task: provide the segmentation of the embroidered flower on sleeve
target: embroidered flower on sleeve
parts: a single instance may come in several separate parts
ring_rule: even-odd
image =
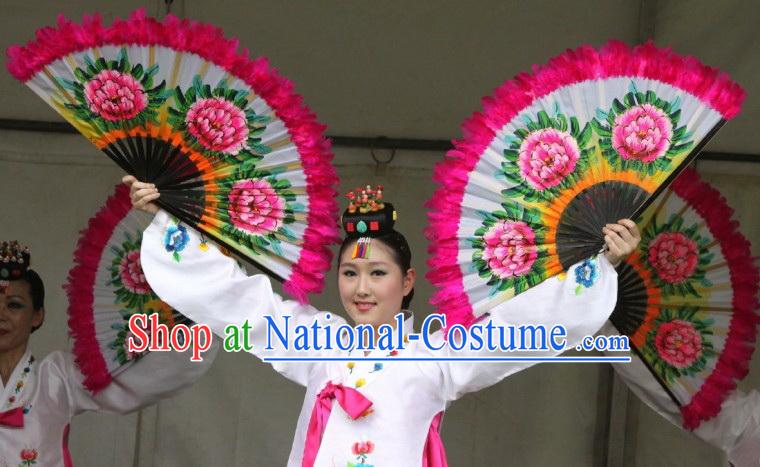
[[[180,224],[169,226],[164,237],[164,244],[167,252],[171,253],[175,261],[179,262],[181,258],[180,257],[179,252],[183,250],[189,241],[189,235],[185,226]]]
[[[591,288],[599,276],[599,270],[593,259],[587,259],[575,268],[575,279],[577,286],[575,290],[576,295],[580,294],[584,288]]]

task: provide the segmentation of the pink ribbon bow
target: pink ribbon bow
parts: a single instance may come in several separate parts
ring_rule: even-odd
[[[326,425],[333,407],[334,398],[347,414],[354,420],[360,417],[372,406],[372,402],[358,391],[352,388],[346,387],[341,384],[334,384],[329,382],[316,397],[308,428],[302,464],[303,467],[313,467],[322,439]]]
[[[24,413],[22,407],[18,407],[4,412],[0,412],[0,426],[3,426],[13,428],[24,428]]]

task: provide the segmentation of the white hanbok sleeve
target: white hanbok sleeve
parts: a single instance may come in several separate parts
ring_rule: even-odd
[[[180,252],[179,262],[167,251],[164,243],[167,229],[175,223],[167,213],[159,211],[143,235],[141,261],[147,281],[161,299],[195,322],[208,325],[213,333],[224,338],[230,325],[240,327],[247,321],[251,328],[249,334],[250,352],[260,358],[273,357],[303,357],[289,341],[287,347],[280,342],[273,326],[268,326],[267,315],[281,332],[302,325],[310,327],[316,323],[322,330],[327,323],[338,327],[346,322],[341,318],[291,300],[284,300],[272,290],[270,279],[263,274],[248,276],[235,260],[225,255],[210,241],[201,248],[201,239],[198,233],[191,228],[187,228],[188,240]],[[288,378],[302,385],[307,385],[315,363],[307,362],[278,361],[272,363],[273,368]],[[309,353],[309,357],[323,356],[333,351],[314,351]]]
[[[149,352],[113,379],[109,385],[94,395],[83,384],[84,377],[77,367],[72,354],[68,352],[54,352],[44,360],[49,371],[57,373],[57,379],[62,384],[48,387],[58,387],[57,394],[66,400],[60,402],[68,408],[70,417],[86,411],[98,411],[108,413],[125,414],[156,403],[163,399],[174,396],[194,383],[209,369],[215,358],[219,345],[213,345],[204,353],[202,362],[192,362],[190,352]]]
[[[526,325],[543,326],[548,333],[554,326],[563,326],[566,331],[566,343],[564,349],[558,350],[489,352],[484,350],[455,352],[447,345],[441,352],[436,352],[430,356],[461,357],[549,357],[557,355],[567,349],[576,347],[584,337],[593,336],[609,317],[615,306],[617,291],[617,272],[603,255],[599,255],[592,263],[597,269],[598,276],[591,286],[579,286],[575,279],[575,268],[580,267],[580,263],[572,267],[564,278],[551,278],[493,308],[486,319],[477,324],[485,327],[489,319],[495,328]],[[507,362],[441,362],[439,366],[443,396],[448,401],[456,399],[467,393],[479,390],[494,384],[508,376],[535,364],[535,362],[511,361]],[[440,345],[444,338],[439,330],[432,338]]]
[[[692,432],[697,437],[726,452],[732,464],[736,467],[760,467],[760,393],[755,390],[748,393],[736,390],[724,401],[720,413],[712,419],[702,422],[698,428]],[[631,355],[631,362],[612,365],[616,372],[636,396],[673,425],[682,427],[682,417],[678,406],[673,402],[665,391],[637,356]],[[601,332],[613,333],[616,329],[608,322]]]

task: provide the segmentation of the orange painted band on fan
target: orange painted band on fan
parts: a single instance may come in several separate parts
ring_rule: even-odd
[[[629,338],[635,347],[641,349],[645,346],[647,336],[651,330],[653,321],[660,315],[661,308],[653,305],[660,304],[662,295],[660,288],[655,285],[652,279],[652,271],[646,267],[640,256],[640,252],[636,250],[626,260],[627,264],[633,268],[641,278],[647,291],[647,304],[646,313],[643,322],[636,330],[633,336]]]
[[[201,179],[205,182],[204,189],[207,193],[215,193],[219,190],[214,182],[217,178],[214,172],[218,169],[214,162],[204,155],[188,146],[185,142],[183,136],[179,133],[173,132],[171,127],[167,125],[157,126],[149,123],[144,127],[140,126],[132,128],[127,132],[121,129],[115,130],[105,133],[99,138],[92,141],[98,149],[102,150],[117,141],[131,137],[148,137],[167,142],[178,149],[192,161],[200,173]]]

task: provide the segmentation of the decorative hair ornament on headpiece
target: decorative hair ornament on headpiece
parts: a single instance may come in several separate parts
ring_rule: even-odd
[[[17,241],[5,242],[0,242],[0,293],[4,294],[9,284],[9,280],[15,280],[21,278],[30,265],[30,252],[28,248],[19,244]]]
[[[351,258],[368,258],[370,253],[371,239],[388,233],[392,231],[397,215],[393,205],[383,201],[383,185],[378,185],[373,189],[370,184],[363,188],[357,188],[353,191],[346,194],[349,201],[348,207],[342,216],[342,224],[347,238],[358,238]]]

